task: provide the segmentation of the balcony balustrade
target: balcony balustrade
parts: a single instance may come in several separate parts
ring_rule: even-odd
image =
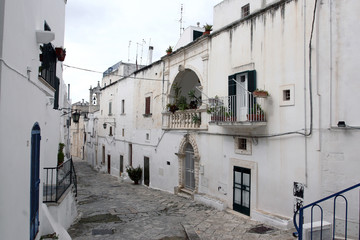
[[[266,125],[267,118],[266,113],[264,109],[265,105],[265,97],[258,97],[254,96],[252,92],[245,92],[245,94],[222,97],[217,97],[208,99],[208,112],[211,116],[210,119],[210,123],[214,123],[218,125],[246,125],[259,126]]]
[[[189,109],[187,110],[179,110],[173,113],[169,112],[164,112],[163,115],[163,129],[177,129],[198,130],[203,130],[208,128],[202,119],[206,116],[203,114],[206,114],[206,109]]]

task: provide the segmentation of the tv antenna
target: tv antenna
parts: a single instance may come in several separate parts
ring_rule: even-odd
[[[143,47],[145,43],[146,45],[146,41],[143,39],[141,43],[135,43],[137,44],[136,57],[136,64],[137,66],[138,52],[139,46],[141,46],[141,50],[140,65],[142,64]]]
[[[130,63],[130,50],[131,44],[131,40],[129,41],[128,52],[128,63]]]
[[[182,34],[183,29],[184,31],[182,24],[183,26],[183,4],[181,4],[181,13],[179,21],[180,25],[180,37]]]

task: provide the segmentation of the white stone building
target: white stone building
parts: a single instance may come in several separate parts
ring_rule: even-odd
[[[69,194],[64,198],[63,202],[56,206],[48,208],[43,202],[43,187],[45,182],[44,167],[57,167],[57,156],[59,143],[67,139],[66,130],[66,117],[60,109],[69,107],[69,101],[67,100],[66,87],[62,79],[62,70],[61,55],[56,55],[55,48],[64,48],[64,21],[66,0],[45,1],[1,0],[0,5],[0,137],[0,239],[40,239],[41,235],[55,232],[63,239],[67,239],[68,235],[65,230],[76,215],[76,207]]]
[[[214,7],[214,31],[186,45],[181,40],[181,47],[171,54],[123,79],[102,89],[99,122],[99,149],[97,153],[109,173],[118,176],[122,165],[146,166],[143,182],[151,187],[177,193],[181,192],[192,195],[196,199],[222,209],[226,207],[281,228],[292,228],[292,219],[296,206],[310,203],[360,182],[357,140],[360,136],[360,118],[353,105],[359,100],[356,66],[359,61],[357,40],[360,35],[360,29],[356,25],[360,2],[353,0],[345,2],[330,0],[326,1],[292,0],[250,2],[241,0],[222,1]],[[348,233],[357,236],[358,230],[359,195],[348,194],[349,206]],[[168,104],[180,105],[181,96],[189,98],[188,93],[193,90],[198,103],[196,108],[172,113],[168,111]],[[270,95],[266,98],[257,97],[253,92],[257,89],[267,90]],[[324,208],[326,219],[331,218],[331,209]],[[343,224],[343,217],[336,216],[339,225]],[[103,129],[103,123],[108,123],[107,128]]]

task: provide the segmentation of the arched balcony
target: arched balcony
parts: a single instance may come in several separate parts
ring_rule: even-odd
[[[163,129],[207,129],[207,125],[203,120],[206,116],[206,108],[201,108],[202,104],[202,94],[200,90],[201,86],[200,80],[195,72],[189,69],[184,70],[179,72],[173,82],[168,96],[166,109],[163,113]]]

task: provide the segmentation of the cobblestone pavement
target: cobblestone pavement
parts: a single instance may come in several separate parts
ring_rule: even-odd
[[[161,239],[165,240],[190,239],[244,239],[249,240],[256,239],[293,240],[292,231],[279,230],[225,211],[219,211],[186,198],[140,185],[136,185],[126,182],[121,182],[117,178],[104,173],[99,173],[92,169],[85,161],[75,160],[74,164],[78,178],[78,208],[79,214],[78,221],[68,229],[70,236],[75,240],[108,239]],[[256,230],[264,233],[256,233]]]

